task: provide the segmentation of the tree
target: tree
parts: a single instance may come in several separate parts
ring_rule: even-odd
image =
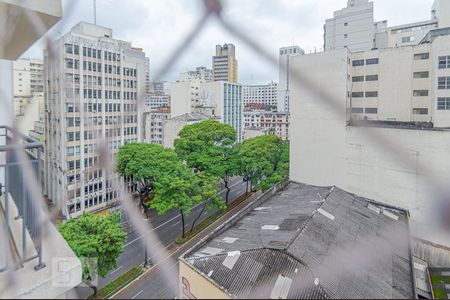
[[[175,167],[180,163],[179,159],[174,151],[165,148],[157,144],[137,143],[127,143],[119,149],[117,161],[118,161],[116,171],[122,176],[126,178],[131,178],[133,182],[139,186],[139,190],[141,197],[141,205],[144,209],[145,213],[147,213],[148,209],[147,203],[154,197],[156,184],[161,178],[170,174]]]
[[[216,178],[208,175],[205,173],[201,173],[196,176],[198,177],[201,191],[200,194],[202,197],[203,204],[201,209],[198,215],[191,225],[191,233],[192,233],[196,223],[200,218],[203,214],[205,210],[212,211],[217,208],[218,209],[225,209],[227,205],[224,205],[223,198],[219,196],[218,192],[219,188]]]
[[[94,289],[94,296],[97,292],[97,288],[91,284],[95,274],[92,271],[93,261],[96,261],[96,270],[100,276],[105,277],[109,271],[116,268],[116,260],[123,251],[124,246],[127,234],[121,230],[120,215],[114,214],[104,217],[89,214],[85,214],[78,219],[70,219],[65,224],[59,225],[59,230],[66,241],[77,256],[82,261],[83,269],[83,277],[85,281],[90,287]]]
[[[181,159],[185,161],[189,167],[194,168],[201,172],[206,172],[211,175],[222,179],[227,190],[225,198],[226,206],[228,203],[230,189],[228,185],[230,178],[238,173],[238,166],[236,152],[234,146],[236,139],[236,130],[229,125],[220,123],[214,120],[205,121],[185,126],[179,133],[179,138],[175,140],[175,151]]]
[[[170,175],[163,176],[156,184],[155,195],[151,202],[149,204],[150,207],[157,210],[160,215],[161,215],[174,208],[179,210],[182,223],[182,237],[185,238],[185,216],[189,216],[191,209],[202,202],[203,198],[201,195],[201,188],[196,175],[186,166],[180,162]]]
[[[286,174],[289,162],[289,146],[280,138],[273,135],[265,135],[246,140],[238,147],[239,164],[240,174],[247,179],[247,193],[248,191],[248,183],[250,183],[250,190],[254,191],[254,188],[259,188],[266,190],[282,179]]]

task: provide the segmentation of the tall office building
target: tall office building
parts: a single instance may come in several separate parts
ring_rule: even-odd
[[[243,100],[244,106],[250,103],[256,103],[268,105],[273,107],[277,107],[278,84],[274,82],[271,82],[267,84],[257,85],[243,85]]]
[[[46,50],[44,56],[45,61],[46,141],[46,188],[49,198],[61,209],[64,216],[75,217],[86,211],[97,211],[115,203],[117,194],[111,185],[112,178],[108,178],[105,170],[99,168],[100,159],[98,149],[99,142],[106,138],[113,155],[124,143],[141,141],[141,109],[137,96],[145,94],[147,69],[145,55],[140,49],[132,48],[130,43],[113,38],[111,29],[82,22],[75,26],[65,35],[55,42],[54,60]]]
[[[295,130],[290,130],[291,156],[290,178],[295,181],[321,186],[335,185],[362,196],[409,209],[411,216],[411,233],[416,237],[446,246],[450,245],[449,233],[435,226],[434,214],[439,201],[435,185],[430,185],[429,175],[424,169],[431,170],[434,177],[448,181],[450,177],[449,165],[450,111],[450,0],[436,0],[432,9],[432,18],[424,21],[392,27],[378,28],[374,35],[378,47],[357,51],[348,47],[296,57],[291,61],[294,70],[307,74],[309,81],[325,95],[329,95],[330,99],[326,101],[311,89],[300,82],[293,82],[292,97],[291,124]],[[370,137],[384,137],[382,143]],[[363,37],[361,45],[367,42]]]
[[[243,140],[243,108],[242,85],[240,84],[221,81],[219,82],[214,82],[200,83],[199,88],[199,93],[200,103],[195,108],[195,112],[202,113],[213,118],[217,118],[219,122],[232,126],[237,131],[237,141],[240,142]]]
[[[13,62],[14,73],[13,74],[14,89],[15,115],[23,115],[26,106],[34,99],[43,96],[44,89],[43,70],[43,61],[36,59],[21,59]]]
[[[186,76],[194,78],[207,82],[214,81],[213,72],[214,71],[205,67],[196,67],[196,69],[185,72],[182,76]]]
[[[291,79],[291,59],[296,56],[303,55],[305,53],[303,49],[297,46],[292,46],[290,47],[286,47],[280,48],[279,53],[279,79],[277,101],[277,110],[280,112],[289,112],[290,101]]]
[[[212,57],[213,75],[214,81],[225,81],[233,83],[238,83],[238,62],[236,58],[235,47],[233,44],[224,44],[223,46],[219,45],[216,45],[216,55]]]

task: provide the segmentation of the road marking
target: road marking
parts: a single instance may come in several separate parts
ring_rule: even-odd
[[[176,226],[180,223],[182,222],[180,221],[179,221],[175,223],[170,227],[175,227]]]
[[[140,295],[144,290],[142,290],[139,292],[130,299],[134,299]]]
[[[125,265],[121,265],[121,266],[111,272],[110,275],[111,275],[117,271],[123,268],[124,266]]]
[[[138,240],[142,238],[140,237],[137,238],[124,245],[123,248],[124,248],[132,244]]]
[[[176,216],[161,224],[151,230],[150,232],[152,232],[166,225],[179,218],[180,216],[181,215],[176,215]],[[124,245],[124,248],[128,246],[141,239],[141,237],[139,237],[134,240]],[[243,184],[241,183],[243,182],[239,181],[229,187],[230,189],[239,184]],[[202,205],[204,203],[201,203],[191,209],[192,210]],[[220,194],[226,191],[226,189],[224,189],[218,194]]]

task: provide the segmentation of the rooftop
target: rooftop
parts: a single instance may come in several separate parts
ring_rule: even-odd
[[[280,292],[278,288],[282,285],[285,298],[415,298],[415,291],[409,241],[408,212],[404,210],[353,195],[336,187],[318,187],[291,182],[288,186],[243,216],[228,227],[192,249],[183,256],[184,260],[227,292],[236,297],[255,297],[268,298]]]
[[[383,128],[406,129],[418,130],[439,131],[450,131],[450,128],[442,127],[434,127],[434,124],[431,122],[411,122],[395,121],[373,120],[352,120],[348,121],[348,126],[363,127]]]
[[[191,122],[207,120],[212,119],[207,115],[202,113],[194,112],[192,113],[187,113],[173,118],[170,120],[180,121]]]

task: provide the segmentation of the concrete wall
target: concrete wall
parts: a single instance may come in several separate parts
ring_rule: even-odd
[[[179,298],[182,299],[231,299],[231,296],[222,290],[204,276],[199,273],[190,266],[186,264],[183,260],[179,260],[179,284],[180,288],[179,293]]]
[[[290,176],[291,180],[319,186],[335,185],[361,196],[408,209],[411,214],[411,231],[414,236],[440,244],[450,245],[450,235],[446,231],[440,230],[434,222],[439,211],[439,200],[436,196],[436,187],[430,184],[430,179],[424,167],[434,173],[432,184],[436,178],[445,183],[450,181],[450,131],[430,131],[380,128],[347,127],[346,109],[348,101],[346,94],[348,87],[346,83],[347,56],[345,50],[341,50],[295,58],[294,67],[310,75],[311,82],[329,97],[321,98],[316,89],[310,89],[306,86],[299,84],[294,85],[292,96],[291,127],[291,157]],[[369,137],[376,136],[377,141]],[[393,151],[386,143],[393,146]],[[332,107],[326,103],[333,103]]]
[[[414,255],[426,261],[432,267],[450,267],[450,248],[435,244],[425,241],[417,239],[412,239],[412,243],[411,243],[413,255]]]

